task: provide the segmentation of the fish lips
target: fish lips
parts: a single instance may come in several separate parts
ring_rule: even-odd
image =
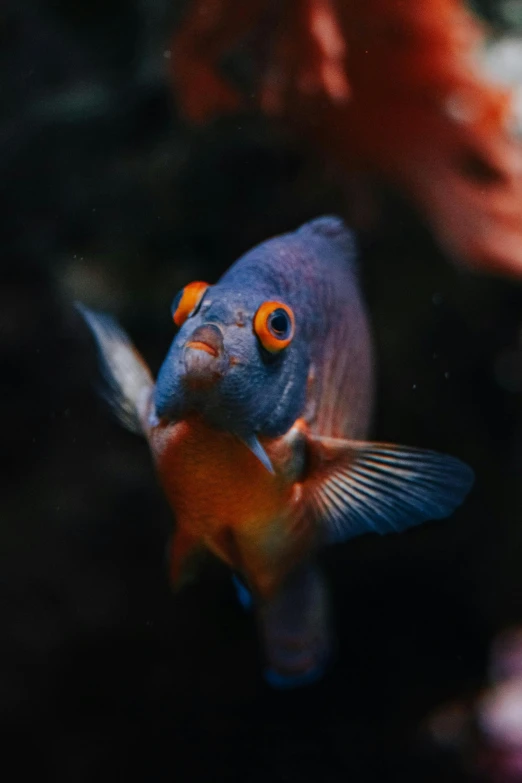
[[[230,364],[229,357],[224,345],[223,335],[220,328],[214,324],[206,324],[195,329],[185,345],[183,352],[183,371],[181,377],[183,384],[192,389],[204,389],[214,386],[225,374]]]

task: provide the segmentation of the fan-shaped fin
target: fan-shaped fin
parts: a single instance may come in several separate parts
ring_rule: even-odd
[[[461,504],[470,490],[474,479],[473,471],[464,463],[454,457],[420,449],[381,443],[361,442],[311,436],[309,440],[310,460],[310,474],[303,484],[303,513],[310,513],[318,526],[324,533],[327,543],[340,542],[368,532],[383,534],[402,531],[428,520],[446,518]]]

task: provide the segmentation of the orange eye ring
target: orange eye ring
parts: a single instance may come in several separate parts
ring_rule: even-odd
[[[203,296],[209,286],[206,282],[196,281],[185,286],[175,299],[172,306],[172,315],[174,323],[179,327],[186,321],[188,317],[196,311]]]
[[[257,311],[254,318],[254,330],[264,348],[271,353],[276,353],[287,347],[293,339],[295,327],[295,319],[292,309],[287,305],[277,301],[267,301],[262,304]]]

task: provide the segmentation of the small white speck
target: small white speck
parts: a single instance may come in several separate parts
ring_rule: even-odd
[[[449,379],[450,375],[449,371],[446,371],[444,374],[445,379]]]
[[[171,59],[172,55],[172,53],[170,49],[166,49],[168,50],[164,50],[163,55],[164,59],[168,59],[167,60]]]
[[[414,390],[417,388],[417,384],[413,384],[412,387],[413,391]]]

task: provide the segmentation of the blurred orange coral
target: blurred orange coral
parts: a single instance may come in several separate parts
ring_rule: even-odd
[[[510,135],[510,93],[489,83],[481,73],[476,52],[482,41],[482,29],[459,0],[222,0],[192,0],[187,17],[174,38],[172,53],[172,74],[182,110],[193,122],[206,122],[217,113],[237,110],[250,99],[225,79],[220,69],[224,57],[246,46],[259,67],[254,101],[267,113],[280,115],[349,171],[374,170],[398,184],[420,208],[448,253],[475,266],[513,275],[522,274],[522,148]]]

